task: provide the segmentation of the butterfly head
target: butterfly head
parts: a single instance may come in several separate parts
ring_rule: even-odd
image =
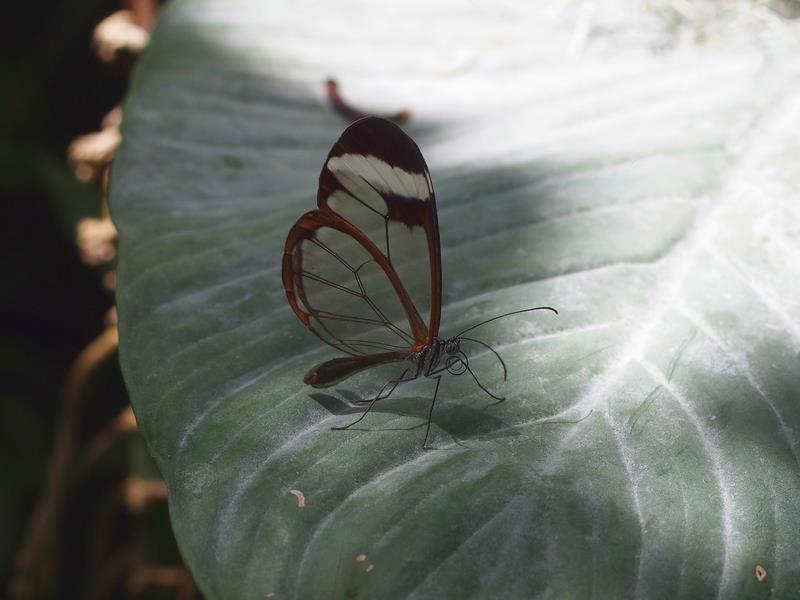
[[[447,369],[450,373],[458,375],[468,371],[472,374],[467,356],[461,349],[461,342],[466,341],[480,345],[494,355],[502,367],[504,380],[507,380],[507,368],[502,358],[492,346],[480,340],[470,337],[465,336],[464,334],[485,324],[506,317],[522,313],[540,310],[548,310],[558,315],[557,310],[551,307],[543,306],[514,311],[496,316],[478,323],[462,331],[455,336],[444,341],[444,349],[447,355],[446,364]],[[493,397],[498,398],[486,390],[478,381],[478,385]]]
[[[497,352],[488,344],[480,340],[469,337],[456,336],[442,342],[442,347],[445,353],[445,366],[450,373],[454,375],[460,375],[470,370],[468,354],[462,348],[462,342],[465,341],[481,346],[489,350],[497,358],[503,370],[505,381],[507,372],[504,362]]]
[[[444,365],[448,372],[453,375],[460,375],[466,372],[469,368],[469,360],[467,356],[461,349],[461,339],[456,337],[441,341],[441,347],[444,352]]]

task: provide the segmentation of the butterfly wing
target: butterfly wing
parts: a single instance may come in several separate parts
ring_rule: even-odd
[[[405,311],[397,293],[384,271],[386,260],[362,232],[334,213],[321,209],[304,214],[289,232],[283,261],[283,282],[289,304],[304,325],[326,343],[349,356],[344,359],[335,359],[311,369],[304,378],[305,382],[316,387],[328,387],[362,369],[386,362],[404,360],[410,353],[415,337],[405,318]]]
[[[438,333],[441,297],[441,268],[436,207],[429,173],[418,147],[399,127],[383,119],[368,117],[350,125],[330,151],[320,176],[317,210],[304,214],[288,234],[283,261],[283,281],[290,306],[301,321],[322,340],[351,357],[331,360],[310,370],[305,381],[319,387],[330,385],[364,368],[406,357],[429,344]]]

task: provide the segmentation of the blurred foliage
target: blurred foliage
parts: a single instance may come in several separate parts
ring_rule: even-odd
[[[4,492],[0,501],[0,587],[5,597],[19,544],[31,510],[41,493],[51,449],[65,374],[78,353],[103,330],[107,312],[114,300],[101,284],[102,272],[88,269],[81,263],[75,241],[75,225],[81,218],[100,215],[100,185],[79,183],[65,160],[66,148],[76,136],[97,130],[103,116],[121,100],[127,79],[101,63],[91,49],[92,32],[99,21],[120,8],[120,0],[90,0],[68,3],[49,1],[42,3],[3,3],[0,19],[15,26],[5,29],[0,66],[0,190],[6,209],[0,242],[3,284],[0,289],[0,483]],[[117,519],[110,522],[109,543],[116,545],[157,532],[159,555],[166,555],[173,564],[178,560],[164,504],[146,509],[141,516],[125,517],[122,495],[108,492],[120,486],[125,475],[143,461],[138,451],[118,445],[112,448],[70,495],[63,512],[60,542],[61,568],[56,597],[85,597],[87,586],[86,556],[92,541],[86,534],[98,526],[98,516],[106,506]],[[102,367],[95,380],[78,433],[80,443],[85,443],[126,406],[127,397],[115,359]],[[143,532],[130,527],[132,521],[145,526]],[[119,577],[110,584],[111,593],[120,586]]]

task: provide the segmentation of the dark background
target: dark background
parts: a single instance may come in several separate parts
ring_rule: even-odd
[[[99,216],[101,191],[97,183],[78,183],[66,161],[66,146],[77,135],[98,130],[102,117],[122,99],[127,78],[102,65],[91,49],[92,30],[99,21],[120,8],[120,0],[48,1],[40,2],[6,2],[0,9],[0,20],[5,26],[0,72],[0,189],[4,214],[0,238],[2,277],[0,297],[0,490],[0,598],[5,596],[15,552],[31,510],[38,497],[48,461],[64,376],[74,357],[103,330],[105,315],[114,298],[101,286],[101,273],[82,265],[75,242],[75,224],[80,216]],[[64,543],[67,557],[80,545],[81,513],[93,510],[91,485],[69,503],[65,517]],[[107,408],[92,409],[111,413],[126,401],[117,369],[113,364],[99,393],[107,397]],[[67,582],[80,565],[67,563]],[[72,596],[62,585],[58,597]]]

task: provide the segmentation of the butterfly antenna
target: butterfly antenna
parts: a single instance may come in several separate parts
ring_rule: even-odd
[[[472,330],[478,327],[493,321],[513,315],[540,310],[549,310],[557,315],[558,311],[552,307],[546,306],[536,307],[514,311],[493,317],[472,326],[455,335],[454,338],[458,338],[462,336],[462,334]]]
[[[468,337],[463,337],[459,338],[476,343],[483,346],[492,352],[497,358],[501,364],[503,369],[504,375],[504,381],[508,380],[507,379],[507,369],[505,364],[502,358],[497,351],[493,349],[490,345],[486,343],[476,339]]]

